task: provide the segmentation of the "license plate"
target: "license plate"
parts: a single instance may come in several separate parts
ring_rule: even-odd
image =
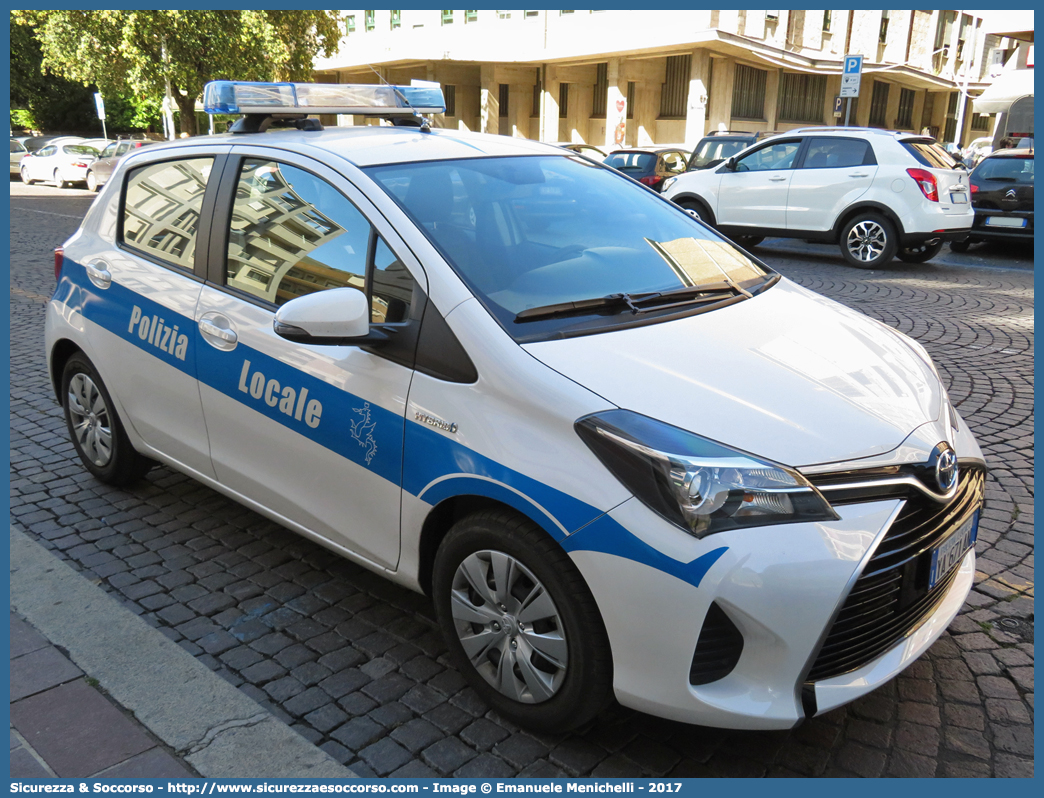
[[[929,580],[929,591],[933,588],[963,557],[974,544],[977,534],[978,511],[973,516],[963,523],[932,551],[931,566]]]
[[[1021,217],[1010,217],[992,216],[986,218],[985,225],[990,226],[998,226],[1005,227],[1022,228],[1026,226],[1026,219]]]
[[[963,192],[951,192],[950,195],[951,202],[956,203],[968,203],[968,195]]]

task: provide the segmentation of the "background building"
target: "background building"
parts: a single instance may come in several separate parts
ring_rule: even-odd
[[[861,91],[852,108],[850,124],[930,133],[944,141],[962,143],[992,133],[993,118],[973,113],[967,98],[981,93],[999,68],[1022,55],[1029,45],[983,29],[982,12],[924,10],[886,11],[685,11],[637,11],[343,10],[344,37],[338,57],[315,61],[317,81],[408,83],[412,78],[437,81],[444,86],[448,111],[436,118],[435,125],[551,141],[572,141],[604,146],[685,143],[693,147],[706,132],[726,129],[783,131],[801,126],[844,124],[833,112],[840,88],[842,57],[847,53],[864,55]]]

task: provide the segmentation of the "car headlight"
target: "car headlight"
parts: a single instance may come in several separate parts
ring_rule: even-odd
[[[691,535],[698,537],[732,529],[811,521],[831,521],[840,518],[815,487],[795,470],[754,456],[628,410],[614,410],[583,417],[574,424],[577,433],[619,481],[652,510]]]
[[[662,186],[661,193],[666,192],[673,184],[677,182],[677,177],[672,177],[665,179]]]

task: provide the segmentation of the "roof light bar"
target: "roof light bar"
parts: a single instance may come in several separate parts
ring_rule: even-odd
[[[436,114],[445,112],[445,101],[441,88],[368,84],[339,84],[279,83],[232,81],[213,81],[204,86],[203,105],[208,114],[238,114],[297,115],[313,113],[345,114],[388,117],[397,116],[411,116],[417,113]]]

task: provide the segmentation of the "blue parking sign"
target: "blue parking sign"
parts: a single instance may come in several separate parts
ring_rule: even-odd
[[[860,74],[861,72],[863,55],[846,55],[844,61],[844,68],[843,72],[845,75],[854,74]]]

